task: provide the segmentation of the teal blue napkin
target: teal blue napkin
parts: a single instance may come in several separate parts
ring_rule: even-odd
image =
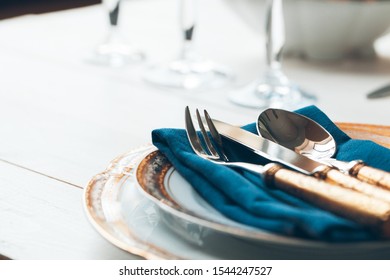
[[[203,198],[215,208],[229,218],[241,223],[279,234],[309,239],[333,242],[341,242],[371,240],[379,239],[375,233],[364,227],[349,220],[342,218],[303,201],[282,191],[266,186],[259,176],[250,172],[214,164],[195,155],[191,148],[184,129],[156,129],[152,133],[153,143],[170,161],[177,170],[194,188]],[[361,159],[371,166],[390,171],[390,150],[370,141],[357,140],[351,139],[339,129],[333,123],[324,113],[314,106],[310,106],[299,110],[297,112],[313,119],[328,129],[335,139],[338,145],[337,158],[343,160]],[[257,158],[247,150],[232,142],[225,140],[224,145],[230,156],[244,158],[248,161],[263,164],[268,162]],[[256,133],[255,123],[243,127],[247,130]]]

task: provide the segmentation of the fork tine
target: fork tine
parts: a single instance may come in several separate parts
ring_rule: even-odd
[[[220,135],[213,122],[212,121],[210,116],[206,110],[204,110],[205,119],[210,132],[212,138],[216,144],[217,145],[217,149],[216,149],[220,158],[225,161],[229,161],[224,151],[223,146],[221,135]]]
[[[194,152],[199,155],[206,155],[201,144],[200,140],[198,136],[191,117],[190,111],[188,106],[186,106],[185,111],[185,121],[187,137]]]
[[[209,153],[211,153],[213,157],[219,158],[219,155],[217,151],[214,147],[213,143],[212,143],[208,134],[203,124],[203,122],[198,109],[196,109],[197,120],[200,128],[200,130]]]

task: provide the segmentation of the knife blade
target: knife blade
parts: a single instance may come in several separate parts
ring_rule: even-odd
[[[273,162],[277,162],[283,165],[294,169],[307,175],[311,175],[317,172],[319,169],[324,167],[324,164],[313,160],[299,154],[280,145],[262,137],[247,131],[241,128],[218,120],[212,119],[215,127],[221,135],[231,140],[241,144],[260,156]]]
[[[370,99],[375,99],[390,96],[390,85],[386,85],[382,87],[368,94],[367,93],[367,98]]]
[[[267,159],[300,172],[307,175],[313,175],[331,184],[341,186],[345,188],[350,189],[371,197],[390,203],[390,191],[381,188],[359,180],[330,167],[323,163],[306,157],[267,139],[247,131],[239,127],[228,124],[218,120],[212,119],[214,126],[221,135],[244,146],[260,156]]]

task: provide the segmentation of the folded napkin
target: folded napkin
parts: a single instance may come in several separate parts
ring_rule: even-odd
[[[333,242],[339,242],[373,240],[379,238],[368,229],[356,223],[318,208],[280,190],[266,186],[259,176],[247,171],[215,164],[201,158],[194,154],[187,139],[185,129],[157,129],[152,132],[153,144],[166,156],[177,170],[209,204],[231,219],[241,223],[275,233],[296,237]],[[349,161],[356,159],[361,159],[371,166],[390,171],[390,150],[370,141],[356,140],[350,138],[333,124],[327,116],[315,106],[311,106],[296,111],[316,121],[325,127],[333,136],[338,146],[337,159]],[[227,151],[233,157],[239,154],[241,161],[244,156],[247,161],[263,164],[267,163],[254,156],[247,150],[232,142],[226,140],[224,144]],[[256,127],[254,123],[243,127],[247,130],[256,133]]]

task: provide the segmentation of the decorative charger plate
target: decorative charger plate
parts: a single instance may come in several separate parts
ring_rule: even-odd
[[[277,235],[237,223],[223,216],[206,203],[177,172],[162,154],[150,145],[123,155],[112,161],[108,168],[90,181],[84,193],[84,203],[87,216],[96,229],[113,244],[131,253],[147,259],[276,259],[390,259],[390,241],[344,243],[340,244],[317,242]],[[390,148],[390,127],[340,123],[340,128],[354,138],[370,139]]]

